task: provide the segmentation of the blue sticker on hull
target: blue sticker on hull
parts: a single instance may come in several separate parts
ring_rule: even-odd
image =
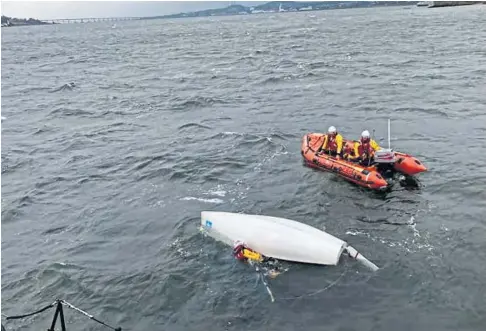
[[[213,227],[212,226],[212,222],[208,220],[206,220],[205,226],[209,228]]]

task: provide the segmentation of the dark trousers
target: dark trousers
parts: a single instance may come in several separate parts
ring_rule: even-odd
[[[365,166],[372,165],[374,161],[373,157],[369,158],[360,159],[362,158],[360,158],[358,162],[359,162],[360,165]]]

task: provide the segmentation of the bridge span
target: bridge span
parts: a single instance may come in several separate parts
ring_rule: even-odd
[[[143,19],[140,17],[108,17],[104,18],[79,18],[57,19],[48,19],[42,20],[42,21],[50,23],[65,24],[72,23],[90,23],[94,22],[113,21],[121,21],[138,20]]]

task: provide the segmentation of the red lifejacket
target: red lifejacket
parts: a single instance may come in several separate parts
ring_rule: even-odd
[[[326,134],[324,137],[324,141],[322,147],[323,151],[333,151],[338,152],[338,148],[340,154],[342,151],[343,143],[343,139],[341,135],[339,134],[334,135]]]
[[[373,155],[374,151],[372,147],[371,146],[370,142],[365,143],[361,142],[360,141],[358,148],[358,156],[361,157],[365,154],[369,157]]]
[[[236,259],[241,260],[241,261],[246,260],[246,258],[243,251],[245,247],[244,244],[238,244],[238,245],[234,247],[233,251],[233,255],[234,255]]]
[[[328,136],[327,149],[333,151],[337,151],[337,147],[336,136]]]

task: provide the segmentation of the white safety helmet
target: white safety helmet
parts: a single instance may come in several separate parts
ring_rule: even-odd
[[[366,130],[362,132],[361,137],[362,138],[366,138],[364,139],[369,138],[370,138],[370,134],[368,130]]]
[[[336,133],[337,131],[335,127],[334,126],[330,126],[328,130],[328,133],[331,134]]]

